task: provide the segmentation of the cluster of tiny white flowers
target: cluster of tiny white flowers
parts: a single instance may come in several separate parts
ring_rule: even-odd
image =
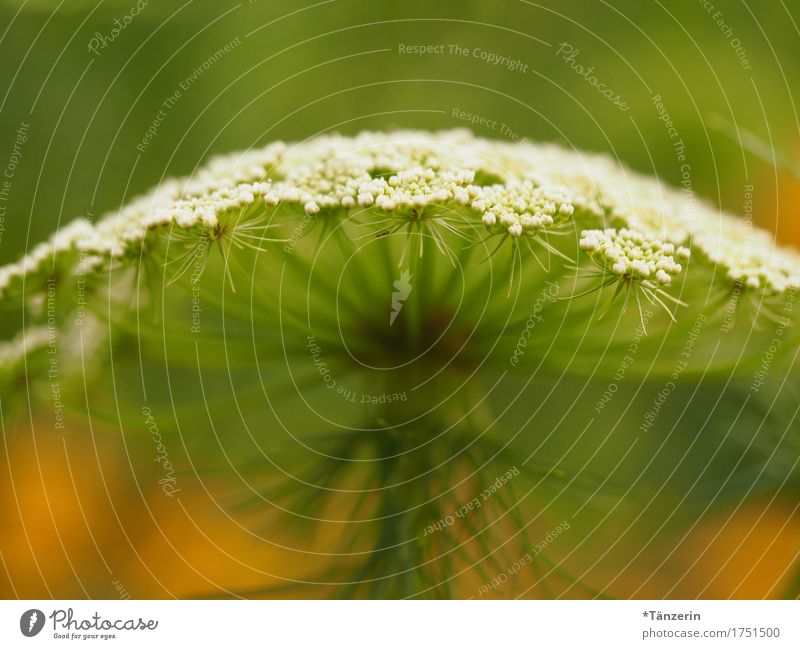
[[[283,200],[301,202],[309,214],[317,213],[320,209],[339,206],[348,209],[358,206],[362,208],[375,207],[387,212],[406,209],[423,210],[430,205],[443,204],[453,201],[464,205],[478,197],[478,189],[471,185],[475,171],[466,169],[435,169],[417,166],[408,168],[392,169],[382,175],[372,176],[368,167],[353,166],[348,158],[339,158],[315,169],[302,168],[291,172],[284,181],[275,183],[274,192]]]
[[[694,245],[702,248],[705,254],[720,267],[724,269],[727,277],[731,281],[753,289],[765,287],[774,292],[783,292],[800,289],[800,259],[775,246],[773,239],[767,232],[750,227],[741,222],[731,223],[715,223],[708,221],[708,232],[699,232],[693,237]],[[717,229],[725,227],[724,237]]]
[[[606,155],[570,151],[554,145],[520,147],[508,143],[497,145],[497,157],[507,168],[519,168],[528,157],[535,156],[540,166],[547,169],[551,181],[561,183],[569,189],[573,204],[578,212],[591,214],[602,219],[605,224],[633,229],[653,239],[691,248],[721,269],[729,280],[753,288],[762,288],[772,293],[781,293],[791,289],[800,289],[800,255],[794,250],[777,246],[770,235],[753,227],[742,219],[713,208],[685,189],[670,187],[655,178],[638,174]]]
[[[23,277],[27,274],[35,272],[57,256],[70,252],[74,249],[78,241],[85,237],[93,236],[94,230],[91,225],[86,219],[77,219],[60,230],[49,241],[38,244],[28,254],[15,264],[10,264],[0,268],[0,297],[13,281]]]
[[[489,228],[497,224],[506,229],[509,234],[516,237],[526,234],[535,234],[538,230],[547,228],[570,217],[575,210],[566,191],[557,186],[538,185],[529,179],[524,180],[510,180],[504,184],[482,187],[482,196],[471,204],[474,210],[483,213],[482,222]]]
[[[366,132],[353,137],[327,135],[291,145],[276,142],[262,149],[216,157],[190,177],[167,181],[150,193],[93,223],[78,219],[15,264],[0,268],[0,298],[18,279],[78,250],[96,266],[134,250],[153,231],[163,227],[214,228],[236,210],[291,204],[313,216],[327,210],[379,211],[423,218],[438,205],[481,222],[491,232],[517,237],[534,234],[573,218],[590,226],[609,225],[637,232],[642,250],[668,250],[668,246],[689,247],[723,269],[729,279],[776,293],[800,286],[800,259],[795,252],[776,247],[768,235],[755,232],[738,219],[710,208],[689,194],[628,170],[606,156],[585,154],[554,146],[479,140],[463,129],[432,134],[418,131]],[[654,280],[664,284],[675,272],[668,267],[648,268]],[[634,260],[624,256],[613,263],[617,269]],[[644,278],[644,265],[626,270]],[[582,242],[594,241],[591,230],[583,233]]]
[[[423,214],[427,207],[451,203],[457,206],[466,206],[483,215],[483,224],[516,236],[552,225],[554,221],[569,216],[573,210],[566,190],[558,186],[536,183],[530,179],[522,181],[510,176],[500,184],[481,186],[475,183],[476,171],[481,170],[490,176],[499,178],[502,171],[491,159],[491,150],[475,145],[484,141],[471,139],[463,130],[434,135],[406,132],[394,134],[362,134],[352,139],[335,136],[320,138],[289,151],[284,162],[288,166],[284,180],[275,183],[274,190],[282,200],[302,203],[307,212],[313,214],[326,207],[375,208],[388,212],[410,210]]]
[[[689,260],[690,252],[687,248],[651,238],[636,231],[624,228],[620,229],[607,228],[603,230],[587,230],[582,232],[579,246],[603,267],[620,276],[649,280],[665,286],[670,285],[673,277],[682,272],[682,265],[675,260],[685,261]]]
[[[474,178],[474,171],[462,169],[437,171],[429,168],[416,167],[407,170],[399,171],[386,178],[382,177],[376,178],[359,186],[357,199],[360,206],[375,206],[386,211],[393,211],[400,208],[422,210],[429,205],[446,203],[452,201],[465,205],[479,197],[478,189],[471,184]]]
[[[218,216],[223,213],[249,206],[269,192],[270,182],[240,184],[232,188],[221,188],[204,195],[192,196],[163,203],[155,203],[147,198],[139,199],[116,214],[102,220],[88,231],[82,231],[75,241],[76,248],[101,260],[105,257],[115,258],[124,255],[126,251],[140,243],[150,230],[173,224],[180,228],[190,229],[199,226],[210,230],[219,224]]]

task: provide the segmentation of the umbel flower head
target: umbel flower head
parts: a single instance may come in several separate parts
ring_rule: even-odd
[[[625,168],[607,156],[587,154],[547,144],[511,143],[479,139],[464,129],[432,133],[417,131],[365,132],[353,137],[327,135],[292,144],[279,142],[257,149],[216,157],[191,177],[166,181],[154,190],[92,223],[81,218],[69,224],[16,263],[0,268],[0,301],[19,306],[40,303],[47,290],[47,278],[96,285],[105,272],[131,267],[141,269],[152,260],[161,260],[170,271],[154,281],[169,285],[185,277],[194,285],[206,269],[196,262],[220,250],[228,279],[245,250],[293,257],[300,241],[318,229],[358,246],[364,260],[364,242],[384,237],[390,249],[402,240],[395,261],[398,267],[416,265],[426,246],[443,255],[453,267],[474,264],[466,261],[474,247],[481,247],[513,287],[516,278],[523,293],[543,279],[572,283],[560,292],[560,299],[582,297],[608,287],[625,312],[630,299],[641,321],[647,304],[663,308],[673,319],[677,308],[692,305],[712,316],[733,292],[736,309],[753,304],[755,313],[774,318],[784,296],[800,288],[800,259],[795,251],[776,246],[768,234],[687,194]],[[718,299],[709,303],[709,294],[686,292],[692,284],[716,287]],[[61,291],[67,312],[75,291]],[[531,257],[539,267],[518,272]],[[420,276],[419,296],[425,292],[426,278]],[[36,326],[35,310],[24,322]],[[342,268],[335,265],[329,270],[338,275]]]
[[[244,228],[272,208],[282,205],[294,207],[317,219],[346,218],[356,214],[392,229],[433,223],[446,229],[457,214],[467,223],[483,224],[488,234],[533,241],[543,234],[574,228],[583,251],[617,276],[669,285],[693,250],[699,264],[715,265],[729,282],[774,293],[800,288],[800,266],[796,252],[776,247],[767,233],[755,230],[740,219],[716,210],[679,191],[626,169],[606,156],[582,154],[555,146],[499,142],[475,138],[465,130],[434,133],[403,131],[385,133],[365,132],[355,137],[323,136],[290,145],[276,143],[261,149],[217,157],[192,177],[166,182],[121,210],[104,216],[95,224],[78,219],[16,263],[0,269],[0,294],[4,297],[18,290],[23,277],[50,269],[79,251],[93,268],[106,268],[109,261],[138,256],[143,242],[167,228],[202,229],[218,234],[227,227]]]
[[[121,429],[139,420],[142,403],[168,437],[167,420],[205,450],[202,465],[212,465],[210,445],[252,467],[252,453],[315,496],[280,506],[305,518],[352,525],[336,536],[359,539],[366,528],[377,545],[355,552],[365,584],[398,583],[392,594],[448,593],[437,557],[463,545],[464,528],[447,525],[403,548],[385,540],[425,529],[468,502],[463,485],[482,492],[503,475],[524,473],[537,486],[571,474],[543,451],[562,439],[567,450],[613,408],[608,404],[628,380],[657,383],[631,392],[612,430],[652,432],[670,424],[663,403],[679,403],[682,382],[712,378],[726,389],[739,381],[755,402],[788,372],[785,362],[798,340],[793,298],[800,285],[800,256],[775,244],[768,234],[685,193],[626,168],[610,158],[552,146],[484,140],[456,130],[434,133],[418,131],[365,132],[353,137],[331,135],[216,157],[190,177],[172,180],[95,222],[76,220],[14,264],[0,268],[0,303],[18,316],[20,332],[0,352],[0,380],[10,387],[21,376],[48,398],[47,369],[56,355],[60,377],[86,369],[89,349],[96,369],[89,392],[76,381],[77,400],[99,393],[117,402]],[[287,469],[263,449],[282,441],[308,453]],[[516,505],[509,487],[480,512],[497,517]],[[594,494],[605,483],[568,478],[569,492],[580,484]],[[274,497],[271,488],[251,486],[261,503]],[[709,416],[702,425],[705,432],[722,420]],[[508,454],[522,444],[524,462]],[[412,581],[394,577],[415,570]]]

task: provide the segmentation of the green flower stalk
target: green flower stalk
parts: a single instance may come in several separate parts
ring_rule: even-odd
[[[800,283],[800,257],[749,224],[603,156],[538,145],[482,140],[460,130],[435,133],[408,131],[325,136],[215,158],[191,177],[170,181],[96,222],[77,220],[0,273],[0,300],[20,329],[0,350],[0,375],[8,387],[23,382],[46,403],[48,365],[55,354],[73,425],[116,410],[111,425],[130,435],[143,433],[142,407],[156,423],[185,484],[225,476],[226,512],[300,556],[318,556],[307,531],[334,530],[326,566],[302,575],[273,575],[290,585],[315,584],[343,596],[476,596],[465,584],[478,575],[480,597],[514,564],[519,594],[598,596],[607,585],[588,583],[570,556],[593,537],[611,512],[638,525],[643,540],[665,532],[652,507],[670,506],[679,525],[714,504],[743,495],[741,471],[756,471],[759,489],[794,483],[796,446],[787,376],[793,376],[798,337],[794,303]],[[748,395],[738,417],[726,409]],[[744,431],[755,424],[760,432],[756,444]],[[698,489],[689,499],[682,489],[693,480]]]

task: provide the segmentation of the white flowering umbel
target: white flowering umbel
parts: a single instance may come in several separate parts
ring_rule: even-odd
[[[463,129],[436,133],[405,131],[384,133],[366,132],[354,137],[327,135],[296,144],[274,143],[262,149],[216,157],[191,177],[167,181],[150,193],[92,223],[80,219],[68,225],[16,263],[0,268],[0,301],[19,306],[45,292],[44,280],[51,275],[88,277],[125,266],[138,266],[147,255],[162,251],[164,233],[190,248],[170,266],[173,280],[189,271],[199,250],[208,255],[215,243],[233,265],[238,250],[280,250],[281,243],[310,228],[297,226],[303,218],[322,223],[357,241],[365,234],[399,234],[407,238],[399,264],[403,264],[413,246],[421,255],[428,240],[455,265],[459,250],[497,238],[497,249],[562,255],[578,262],[589,259],[596,273],[578,277],[602,277],[597,289],[619,281],[660,302],[687,266],[691,249],[695,274],[713,278],[724,290],[758,291],[768,298],[800,288],[800,260],[796,252],[775,246],[768,235],[654,180],[630,171],[605,156],[583,154],[550,145],[515,144],[478,139]],[[355,232],[350,226],[354,223],[375,228]],[[576,296],[585,293],[576,285],[571,292]]]
[[[115,401],[120,422],[140,422],[142,403],[159,419],[161,435],[185,434],[171,449],[219,443],[193,466],[211,466],[222,454],[256,448],[246,465],[265,472],[264,443],[314,450],[276,477],[298,476],[291,491],[327,485],[298,505],[303,519],[355,524],[319,538],[341,538],[341,557],[375,533],[376,552],[355,552],[365,584],[347,594],[411,596],[418,592],[451,593],[436,554],[464,546],[474,533],[461,525],[440,525],[481,492],[493,492],[490,502],[462,518],[477,529],[490,528],[516,506],[513,494],[567,474],[537,450],[565,441],[552,457],[567,457],[579,438],[595,436],[593,424],[616,404],[626,405],[604,431],[656,430],[688,381],[713,374],[747,382],[756,370],[761,397],[798,341],[793,295],[800,286],[800,257],[736,218],[607,158],[545,145],[489,141],[457,129],[438,133],[403,131],[326,136],[216,157],[189,178],[171,180],[93,223],[75,220],[16,263],[0,269],[0,304],[19,330],[0,349],[0,379],[15,395],[40,394],[51,401],[55,379],[60,402],[82,403],[101,391]],[[509,566],[526,550],[496,540],[457,559],[468,566],[506,546]],[[613,402],[633,380],[656,381],[657,405],[648,387]],[[710,440],[718,417],[709,416],[689,428]],[[521,459],[506,452],[511,442],[529,444]],[[532,547],[549,532],[544,528],[520,547]],[[632,449],[636,439],[622,439],[618,448]],[[587,484],[592,495],[608,480]],[[331,583],[348,583],[346,575],[332,575]],[[369,497],[358,499],[357,477]],[[255,499],[272,503],[272,492]]]
[[[343,218],[369,207],[376,222],[380,211],[400,223],[409,216],[421,221],[447,213],[472,218],[493,234],[507,234],[517,238],[544,233],[567,222],[595,227],[577,233],[582,242],[594,241],[596,226],[623,228],[639,247],[654,250],[662,244],[693,250],[707,262],[720,266],[729,280],[777,293],[800,287],[800,266],[796,253],[776,247],[765,233],[753,234],[742,221],[695,201],[690,207],[682,193],[627,170],[606,157],[586,155],[546,145],[538,147],[476,139],[464,130],[435,133],[402,132],[364,133],[356,137],[324,136],[293,145],[274,144],[260,150],[217,157],[192,177],[167,182],[125,208],[102,218],[94,225],[80,219],[60,231],[47,243],[41,244],[19,262],[0,269],[0,297],[19,289],[21,279],[80,251],[91,258],[97,268],[133,252],[136,258],[142,243],[156,230],[170,227],[215,229],[225,225],[245,207],[255,211],[288,203],[319,219],[327,212]],[[649,277],[663,285],[677,266],[652,267],[630,258],[632,277]]]

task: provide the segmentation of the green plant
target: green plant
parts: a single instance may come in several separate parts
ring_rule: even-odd
[[[794,483],[797,446],[791,394],[798,333],[794,306],[800,275],[797,253],[776,247],[767,233],[605,158],[551,146],[481,140],[464,131],[398,132],[323,137],[216,158],[191,178],[170,181],[96,223],[74,221],[15,265],[0,269],[0,297],[20,333],[0,352],[5,412],[23,404],[21,381],[45,404],[53,401],[54,381],[76,417],[106,418],[126,434],[139,434],[156,424],[185,480],[224,476],[231,509],[259,528],[286,530],[298,554],[318,555],[305,540],[321,529],[336,530],[324,553],[329,561],[306,578],[346,596],[463,596],[460,578],[471,572],[490,585],[526,557],[527,594],[547,595],[555,578],[587,595],[601,594],[565,568],[540,541],[565,522],[559,555],[569,557],[612,511],[627,511],[646,539],[665,527],[652,508],[666,505],[676,521],[728,499]]]

